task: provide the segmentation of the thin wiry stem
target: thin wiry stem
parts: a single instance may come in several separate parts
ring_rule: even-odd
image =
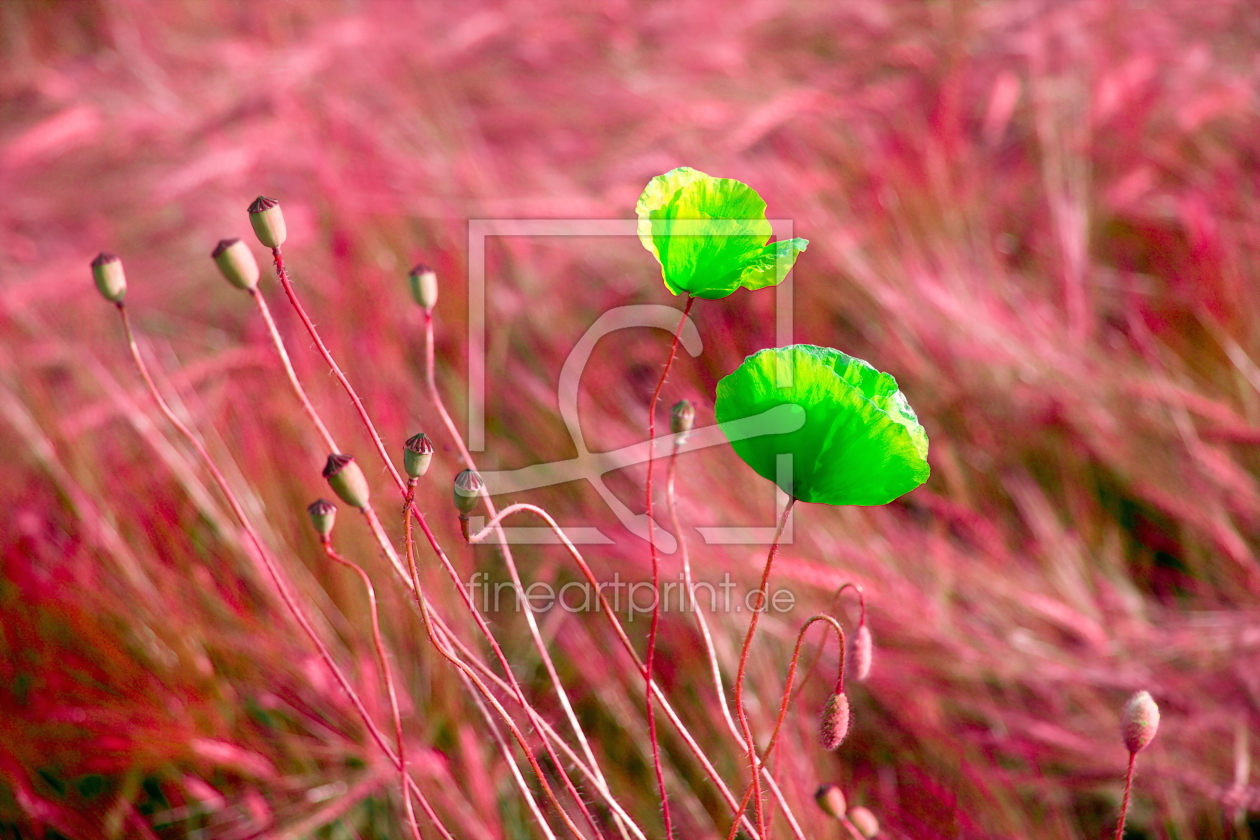
[[[470,542],[475,543],[484,539],[503,519],[512,514],[523,511],[532,513],[545,521],[558,536],[595,592],[600,604],[599,611],[607,617],[614,634],[641,674],[645,673],[644,664],[607,599],[599,582],[581,554],[550,515],[543,509],[530,504],[516,503],[502,510],[479,532],[470,536]],[[737,801],[710,761],[681,720],[658,685],[654,684],[655,698],[688,747],[714,783],[722,797],[733,810],[738,807]],[[751,820],[741,816],[751,840],[757,840],[760,836]],[[780,796],[780,801],[786,810],[787,806]],[[797,830],[798,837],[803,840],[803,835]]]
[[[248,291],[255,301],[266,324],[291,386],[302,405],[305,412],[316,428],[328,452],[333,453],[340,452],[331,434],[323,422],[319,414],[309,400],[297,376],[271,313],[264,297],[254,288]]]
[[[407,782],[409,775],[400,711],[392,673],[381,635],[376,595],[370,577],[360,566],[336,553],[327,534],[321,534],[321,542],[327,557],[355,572],[361,580],[368,597],[373,640],[381,677],[385,684],[394,726],[401,777],[401,785],[407,822],[414,838],[420,840],[421,835],[416,819]]]
[[[343,388],[368,432],[377,452],[402,495],[406,497],[407,489],[405,483],[384,448],[383,442],[357,393],[326,346],[298,298],[288,275],[281,250],[272,248],[275,272],[289,300],[326,363]],[[581,731],[554,666],[547,652],[532,616],[527,615],[531,631],[572,725],[576,727],[579,740],[586,746],[585,736]],[[430,326],[428,345],[430,390],[452,435],[471,468],[471,459],[438,394],[432,379],[432,339]],[[386,551],[400,577],[406,581],[409,577],[398,561],[397,555],[390,546]],[[560,774],[568,785],[572,784],[559,761],[555,757],[549,744],[544,742]],[[515,568],[506,545],[506,540],[502,538],[501,543],[509,567],[515,578]],[[577,802],[594,829],[594,822],[579,796]],[[372,524],[380,542],[379,519]],[[587,745],[586,752],[593,764],[593,755]],[[376,518],[370,515],[369,522]],[[430,540],[435,547],[436,540]]]
[[[674,332],[669,355],[650,399],[648,409],[648,432],[649,454],[647,465],[645,501],[654,597],[652,614],[645,654],[646,712],[654,768],[661,798],[666,840],[672,838],[672,824],[656,729],[653,696],[655,650],[660,621],[660,561],[655,539],[655,524],[653,518],[653,480],[655,453],[655,417],[660,395],[670,369],[676,356],[681,333],[695,299],[689,295],[678,324]]]
[[[256,551],[257,556],[276,587],[283,603],[316,648],[322,660],[351,701],[373,740],[391,762],[400,767],[401,763],[348,679],[337,664],[291,592],[283,574],[245,513],[234,492],[200,440],[174,413],[159,392],[136,343],[126,308],[120,301],[117,305],[130,351],[139,373],[162,414],[194,448],[209,471]],[[408,776],[409,784],[426,814],[434,823],[445,840],[454,840],[415,782]]]
[[[524,616],[534,647],[538,653],[569,725],[587,761],[598,777],[601,785],[606,788],[607,784],[584,731],[579,721],[531,610],[524,610]],[[434,322],[432,310],[425,310],[424,317],[426,357],[425,380],[430,399],[437,410],[466,467],[475,471],[477,467],[465,442],[447,408],[436,383],[434,341]],[[523,590],[522,580],[505,535],[500,528],[495,528],[496,539],[510,577],[518,592]],[[487,494],[482,500],[490,516],[495,517],[496,507]],[[625,838],[625,828],[617,819],[619,833]]]
[[[718,699],[727,727],[740,750],[745,749],[743,734],[731,714],[724,688],[717,654],[707,619],[693,599],[692,608],[696,614]],[[676,513],[675,483],[676,463],[680,442],[675,438],[667,470],[666,497],[672,527],[679,541],[682,555],[683,580],[689,594],[693,591],[688,546]],[[795,837],[804,840],[804,835],[793,813],[787,804],[770,770],[763,762],[761,772],[774,797],[782,808]],[[746,806],[746,802],[740,806],[741,814]]]
[[[798,633],[793,654],[790,661],[779,710],[773,730],[760,762],[763,768],[768,767],[790,704],[795,676],[806,632],[816,622],[825,622],[836,632],[840,647],[840,656],[833,694],[843,693],[845,657],[845,635],[838,621],[828,615],[814,615],[805,622]],[[754,786],[750,784],[746,789],[740,808],[745,808],[754,791]],[[727,840],[734,840],[738,824],[733,823]]]
[[[734,692],[734,704],[743,732],[752,779],[753,793],[759,833],[766,837],[766,826],[758,766],[756,744],[743,700],[745,674],[752,643],[765,601],[765,596],[774,561],[779,548],[779,542],[788,517],[796,499],[790,496],[779,520],[774,538],[769,551],[753,609],[748,630],[741,651]]]
[[[828,612],[833,616],[836,614],[839,600],[845,589],[851,589],[858,595],[860,606],[860,614],[857,627],[860,628],[866,624],[866,605],[864,591],[861,586],[852,582],[846,582],[836,589]],[[812,675],[822,655],[821,646],[815,653],[802,681],[802,688]]]
[[[719,662],[708,621],[704,613],[694,601],[694,586],[691,569],[688,544],[681,528],[677,512],[675,488],[676,464],[680,442],[676,436],[667,469],[666,500],[671,526],[680,546],[684,585],[692,604],[692,610],[696,616],[713,680],[719,705],[728,728],[736,738],[743,740],[738,727],[731,713],[723,684]]]
[[[546,794],[555,806],[558,814],[565,825],[576,838],[584,837],[558,800],[519,727],[472,668],[459,657],[444,639],[439,638],[439,632],[435,626],[428,602],[419,583],[419,578],[414,555],[414,542],[411,536],[411,517],[405,517],[405,536],[408,570],[413,577],[415,584],[412,590],[421,613],[423,624],[434,647],[468,679],[476,685],[486,699],[495,709],[509,728],[525,755]]]
[[[1122,840],[1130,801],[1132,782],[1134,777],[1137,752],[1130,752],[1121,809],[1114,840]]]
[[[391,564],[400,575],[405,587],[411,590],[417,597],[417,606],[421,607],[423,620],[425,607],[420,603],[423,596],[412,552],[414,545],[410,532],[410,518],[406,519],[405,525],[408,550],[406,569],[398,556],[373,508],[366,506],[360,509],[380,547],[390,560]],[[579,808],[586,817],[593,830],[598,831],[593,819],[572,782],[563,770],[558,758],[544,739],[544,747],[569,791],[578,803]],[[458,663],[439,647],[439,652],[450,662],[463,669],[469,667],[462,660]],[[551,792],[545,781],[540,779],[558,810],[563,810],[559,801]],[[437,648],[440,634],[429,633],[430,638]],[[475,683],[480,689],[487,692],[487,699],[494,700],[479,680]],[[515,725],[504,710],[505,721],[510,727]],[[539,767],[530,757],[535,768]],[[496,710],[502,708],[495,703]]]

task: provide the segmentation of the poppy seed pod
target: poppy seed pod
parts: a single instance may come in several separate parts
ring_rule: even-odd
[[[820,808],[830,816],[839,820],[845,816],[847,809],[846,799],[840,787],[835,784],[824,784],[818,788],[815,794],[815,799]]]
[[[211,255],[223,276],[237,288],[251,291],[257,288],[260,275],[260,269],[252,253],[244,242],[238,238],[220,240]]]
[[[287,232],[282,212],[277,200],[260,195],[248,208],[250,222],[259,241],[268,248],[279,248],[285,240]]]
[[[695,414],[694,405],[688,400],[684,399],[676,403],[671,409],[671,432],[678,436],[676,441],[680,444],[685,441],[694,424]]]
[[[423,433],[419,433],[408,439],[404,445],[404,468],[410,478],[415,479],[424,475],[428,469],[433,457],[434,447],[430,439]]]
[[[848,814],[849,819],[852,824],[864,838],[876,838],[880,832],[879,821],[869,809],[861,806],[855,806]]]
[[[462,518],[466,517],[476,508],[478,499],[484,494],[484,483],[479,474],[472,470],[466,469],[459,473],[454,481],[454,503]]]
[[[100,293],[109,301],[115,303],[121,303],[125,297],[126,289],[126,281],[121,259],[115,255],[107,252],[101,252],[91,263],[92,272],[95,283]]]
[[[347,504],[360,509],[368,506],[370,493],[366,477],[351,455],[340,454],[331,454],[328,459],[322,474],[338,497]]]
[[[412,295],[416,302],[428,312],[434,308],[438,297],[438,287],[436,274],[432,268],[423,264],[418,264],[410,270],[409,277]]]
[[[834,750],[841,745],[848,733],[850,727],[851,715],[849,702],[846,695],[842,692],[831,695],[824,707],[820,719],[820,742],[825,749]]]
[[[307,507],[308,514],[317,532],[323,537],[329,536],[334,525],[336,514],[336,508],[333,503],[321,498]]]
[[[1130,753],[1138,753],[1151,743],[1157,732],[1160,720],[1160,715],[1158,707],[1148,691],[1139,691],[1132,695],[1126,703],[1122,716],[1121,727],[1124,743]]]
[[[873,652],[873,640],[869,629],[865,623],[859,625],[853,633],[848,637],[846,656],[846,668],[855,680],[861,682],[866,680],[870,674]]]

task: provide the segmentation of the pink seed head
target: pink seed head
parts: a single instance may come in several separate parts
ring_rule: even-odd
[[[846,694],[842,692],[833,695],[829,698],[823,709],[820,719],[820,741],[823,747],[828,750],[835,750],[842,744],[848,733],[851,722],[851,714],[849,701]]]
[[[846,669],[853,679],[860,682],[865,681],[869,676],[872,664],[873,650],[873,642],[871,633],[867,624],[860,624],[853,633],[849,636],[846,654]]]
[[[1159,709],[1149,692],[1142,690],[1132,695],[1127,702],[1122,713],[1121,729],[1124,742],[1130,753],[1136,754],[1150,744],[1157,732],[1160,720]]]

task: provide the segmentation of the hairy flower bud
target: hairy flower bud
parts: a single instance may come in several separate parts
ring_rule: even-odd
[[[357,508],[363,508],[368,505],[370,492],[366,478],[352,456],[341,454],[331,454],[328,459],[322,474],[338,497],[347,504]]]
[[[454,503],[462,517],[466,517],[476,508],[478,500],[484,493],[484,482],[478,473],[472,470],[465,469],[456,476],[454,483]]]
[[[239,289],[248,290],[256,290],[260,276],[260,269],[249,247],[238,238],[220,240],[211,255],[220,271],[227,280]]]
[[[248,208],[251,224],[259,241],[268,248],[279,248],[286,239],[286,227],[281,209],[277,200],[260,195]]]
[[[418,264],[411,269],[409,276],[412,295],[416,302],[428,312],[432,311],[438,298],[438,286],[436,274],[428,265]]]
[[[428,469],[433,457],[434,447],[430,439],[423,433],[419,433],[408,439],[404,445],[404,467],[409,477],[414,479],[423,476]]]
[[[336,508],[333,503],[321,498],[307,507],[308,514],[316,530],[322,537],[326,537],[330,534],[334,524],[336,515]]]
[[[870,630],[866,624],[862,623],[856,629],[848,638],[846,654],[846,670],[855,680],[861,682],[867,679],[871,670],[873,651],[873,642]]]
[[[820,742],[825,749],[834,750],[838,748],[847,736],[850,726],[851,718],[850,705],[846,694],[842,692],[833,695],[829,698],[823,709],[820,719]]]
[[[850,810],[848,816],[851,823],[864,838],[876,838],[880,832],[879,821],[869,809],[861,806],[857,806]]]
[[[1151,743],[1157,732],[1160,720],[1160,715],[1158,707],[1148,691],[1138,691],[1130,697],[1124,708],[1121,723],[1121,729],[1124,742],[1130,753],[1138,753]]]
[[[688,400],[684,399],[676,403],[671,409],[671,432],[678,436],[677,441],[680,445],[685,441],[694,424],[695,414],[694,405]]]
[[[113,254],[106,252],[101,252],[91,263],[92,272],[96,286],[102,295],[109,301],[115,303],[121,303],[125,297],[126,289],[126,282],[123,267],[120,258]]]
[[[840,819],[845,816],[847,808],[846,799],[840,787],[835,784],[824,784],[818,788],[815,794],[816,802],[823,811],[835,819]]]

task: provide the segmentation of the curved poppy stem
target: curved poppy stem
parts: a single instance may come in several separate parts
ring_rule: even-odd
[[[358,693],[334,659],[292,591],[286,577],[248,517],[235,493],[201,441],[174,413],[161,395],[139,350],[125,305],[119,301],[116,306],[121,319],[127,343],[136,367],[159,410],[194,449],[226,499],[233,513],[255,550],[258,560],[270,578],[286,608],[318,652],[322,660],[351,702],[377,746],[390,762],[401,770],[402,763],[371,716]],[[413,779],[408,774],[407,782],[425,813],[446,840],[454,840]]]
[[[371,439],[378,454],[401,495],[407,498],[407,486],[385,450],[382,439],[357,393],[323,341],[292,286],[281,248],[271,248],[275,273],[285,293],[320,354],[352,403]],[[433,379],[433,358],[432,315],[426,318],[427,383],[443,420],[469,467],[475,469],[471,458],[440,397]],[[582,744],[586,742],[554,666],[538,632],[532,613],[527,611],[525,616],[533,638],[568,716]],[[381,545],[402,580],[409,583],[409,576],[386,539]],[[514,579],[518,578],[506,540],[501,540],[501,550]],[[581,797],[576,796],[577,805],[593,830],[597,831],[595,822]],[[378,519],[366,507],[364,512],[379,540],[383,532]],[[550,757],[567,783],[571,782],[548,742],[544,742]],[[421,523],[435,550],[441,552],[421,518]],[[593,755],[587,746],[588,761],[594,762]],[[485,503],[492,510],[491,502],[487,497]],[[420,513],[408,505],[418,518]]]
[[[415,840],[422,840],[411,799],[408,783],[409,776],[404,735],[401,720],[400,710],[392,673],[381,634],[376,594],[370,578],[364,569],[357,564],[343,557],[333,548],[330,537],[326,534],[320,534],[320,540],[326,555],[331,559],[355,572],[362,582],[368,598],[373,641],[381,678],[386,686],[392,720],[394,724],[403,800],[408,827]]]
[[[852,582],[846,582],[839,587],[834,594],[828,613],[833,616],[836,614],[840,598],[845,589],[851,589],[858,595],[860,606],[858,629],[866,624],[866,606],[864,592],[860,585]],[[802,679],[802,687],[812,675],[821,657],[822,653],[821,647],[814,655],[805,675]]]
[[[779,520],[763,572],[748,630],[741,651],[734,691],[734,704],[746,744],[748,761],[752,776],[752,784],[759,835],[766,837],[766,829],[756,745],[743,700],[744,692],[744,683],[751,646],[765,601],[765,595],[775,558],[778,552],[780,539],[788,517],[796,501],[795,497],[790,496]],[[739,818],[741,812],[736,812],[735,819]]]
[[[840,654],[834,693],[842,693],[846,652],[845,645],[845,635],[838,621],[830,615],[820,614],[811,617],[803,625],[798,633],[793,654],[791,658],[779,709],[774,728],[760,763],[762,767],[768,767],[790,704],[795,676],[806,632],[816,622],[825,622],[836,632],[839,643]],[[753,793],[753,784],[746,788],[740,807],[742,813]],[[728,840],[734,840],[738,823],[732,824]]]
[[[647,465],[646,496],[645,504],[651,560],[654,601],[645,654],[646,706],[646,715],[654,769],[661,797],[665,836],[667,840],[673,836],[672,822],[660,753],[655,717],[653,697],[653,678],[656,642],[660,621],[660,564],[655,538],[655,524],[653,518],[653,481],[655,450],[655,423],[656,411],[661,392],[676,355],[682,331],[696,298],[689,296],[674,334],[667,360],[649,402],[648,430],[649,456]]]

